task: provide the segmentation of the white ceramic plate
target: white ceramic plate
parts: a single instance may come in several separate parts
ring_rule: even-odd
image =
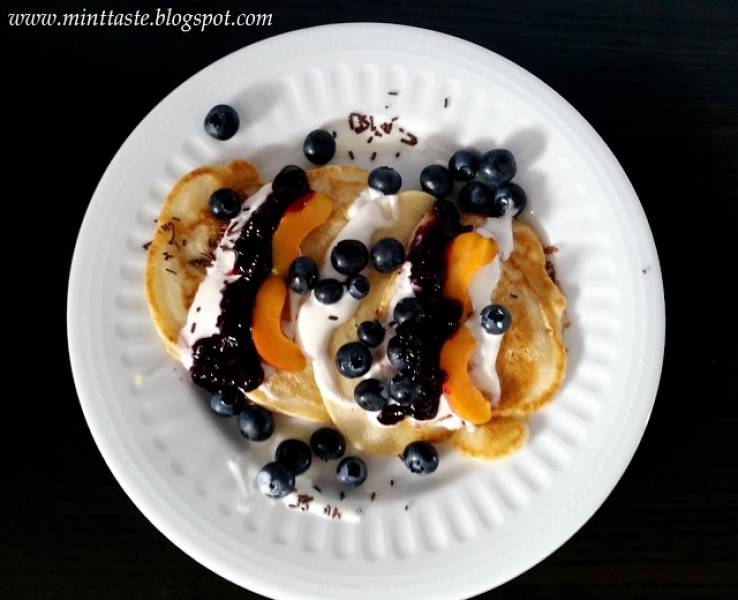
[[[435,32],[384,24],[346,24],[295,31],[244,48],[198,73],[163,100],[130,135],[107,169],[91,201],[78,240],[69,283],[68,323],[70,354],[80,400],[97,445],[121,485],[144,514],[181,549],[224,578],[276,598],[465,598],[503,583],[545,558],[584,524],[614,487],[637,447],[652,408],[662,364],[664,321],[662,281],[652,236],[635,193],[615,158],[585,120],[550,88],[514,64],[480,47]],[[338,503],[330,472],[308,471],[345,518],[328,520],[255,495],[249,481],[254,470],[266,462],[275,442],[247,445],[232,421],[217,420],[181,369],[166,357],[150,322],[143,289],[144,251],[164,196],[177,178],[195,166],[244,156],[256,162],[268,180],[287,162],[304,163],[300,150],[304,134],[321,125],[338,131],[337,162],[348,162],[347,151],[353,150],[358,165],[392,164],[412,186],[422,165],[442,159],[460,146],[507,147],[515,153],[532,212],[526,216],[559,252],[555,259],[573,325],[564,334],[570,357],[565,385],[553,402],[531,420],[530,443],[515,456],[490,464],[476,464],[445,450],[438,474],[413,479],[395,459],[370,460],[370,480],[358,491]],[[347,114],[355,109],[382,118],[394,117],[420,140],[415,148],[399,142],[398,133],[368,142],[348,129]],[[202,120],[209,107],[222,101],[236,106],[243,120],[238,134],[228,142],[216,142],[203,133]],[[311,491],[303,479],[298,486]]]

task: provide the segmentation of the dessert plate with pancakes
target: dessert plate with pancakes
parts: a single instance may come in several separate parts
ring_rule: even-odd
[[[124,490],[158,529],[201,564],[236,583],[272,598],[466,598],[501,584],[546,558],[585,523],[617,483],[644,433],[660,377],[664,334],[663,288],[654,242],[638,199],[613,154],[581,116],[545,84],[507,60],[472,44],[431,31],[384,24],[346,24],[301,30],[259,42],[219,60],[184,83],[154,108],[124,143],[100,181],[79,234],[69,283],[68,326],[70,355],[81,404],[100,451]],[[469,173],[458,150],[495,151]]]

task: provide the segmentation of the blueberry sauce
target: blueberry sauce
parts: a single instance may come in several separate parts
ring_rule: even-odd
[[[262,383],[264,376],[260,358],[254,345],[251,334],[251,318],[255,297],[260,285],[270,273],[272,268],[272,238],[281,218],[290,205],[311,193],[305,172],[297,166],[286,166],[275,178],[272,185],[272,191],[260,207],[250,216],[234,246],[236,256],[234,269],[240,276],[237,280],[225,285],[220,306],[220,315],[217,323],[220,333],[198,340],[193,347],[193,364],[189,372],[195,383],[212,392],[219,392],[225,389],[238,388],[244,391],[253,390]]]
[[[389,343],[393,349],[395,366],[402,366],[398,370],[418,386],[418,392],[410,406],[389,405],[378,415],[378,421],[384,425],[392,425],[411,415],[417,420],[429,420],[436,416],[446,374],[439,366],[440,350],[446,339],[457,329],[461,315],[461,307],[458,302],[443,298],[442,291],[447,267],[445,256],[449,243],[458,235],[473,228],[459,224],[459,213],[449,201],[439,200],[434,207],[434,215],[418,229],[410,246],[408,258],[411,264],[411,281],[416,287],[416,298],[422,303],[425,315],[422,322],[406,321],[395,328],[395,336]]]

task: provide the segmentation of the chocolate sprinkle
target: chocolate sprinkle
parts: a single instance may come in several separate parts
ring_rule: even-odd
[[[374,161],[376,159],[377,153],[375,152],[373,152],[370,158],[371,161]]]
[[[345,498],[345,492],[341,490],[339,494],[339,499],[342,500]]]
[[[354,153],[352,151],[348,151],[348,154],[351,160],[354,160],[355,156],[354,158]]]
[[[190,330],[191,333],[194,333],[196,328],[196,322],[193,322],[191,327]]]
[[[396,96],[399,95],[399,92],[394,90],[388,92],[388,95]]]
[[[447,97],[445,98],[444,99],[444,108],[447,108],[449,105],[449,98]]]
[[[329,317],[328,318],[333,321],[337,321],[338,320],[338,316],[333,315],[329,315]]]
[[[370,501],[374,501],[376,497],[376,492],[372,492],[370,496]]]
[[[318,486],[316,485],[311,486],[317,491],[317,492],[322,493],[322,489]]]
[[[395,157],[395,158],[399,158],[400,156],[400,152],[396,152]]]
[[[143,244],[142,247],[144,250],[148,250],[151,245],[152,245],[153,241],[154,240],[150,241],[149,241]]]
[[[371,143],[373,139],[373,136],[370,136],[367,140],[367,144]]]
[[[175,275],[177,275],[177,272],[171,269],[167,268],[165,270]]]

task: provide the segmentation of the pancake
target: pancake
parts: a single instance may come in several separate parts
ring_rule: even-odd
[[[189,309],[199,285],[204,278],[210,255],[220,239],[223,222],[213,217],[209,210],[208,201],[213,191],[225,187],[235,189],[244,199],[257,191],[262,185],[260,174],[254,165],[244,160],[234,160],[223,166],[205,166],[189,172],[178,181],[167,196],[156,224],[156,229],[148,253],[145,275],[146,296],[155,327],[164,341],[168,353],[179,360],[177,341],[180,331],[186,322]]]

